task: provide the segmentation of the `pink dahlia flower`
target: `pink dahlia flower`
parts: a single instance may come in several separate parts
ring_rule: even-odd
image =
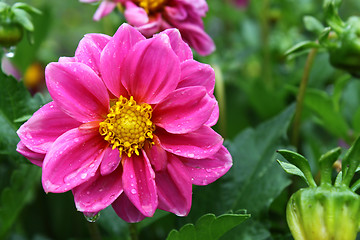
[[[170,28],[175,28],[179,29],[183,39],[201,55],[207,55],[211,53],[216,49],[213,41],[207,33],[205,33],[202,19],[208,10],[208,6],[205,0],[122,0],[103,0],[100,5],[94,16],[94,20],[98,20],[109,13],[115,8],[117,3],[120,3],[124,8],[124,15],[128,23],[135,27],[143,34],[147,37],[149,37],[158,32]],[[79,0],[83,2],[94,2],[98,0]]]
[[[223,144],[223,138],[210,128],[218,121],[218,104],[213,94],[214,86],[214,71],[210,66],[193,60],[192,53],[187,44],[182,41],[177,29],[169,29],[149,39],[145,39],[141,33],[124,23],[112,37],[100,34],[88,34],[80,42],[74,57],[60,58],[59,62],[51,63],[45,69],[47,87],[53,101],[45,105],[17,130],[20,140],[17,150],[35,164],[43,168],[42,182],[45,192],[61,193],[72,190],[76,206],[79,211],[89,214],[98,212],[110,205],[120,217],[129,222],[136,222],[153,215],[157,208],[183,216],[189,214],[192,198],[192,185],[206,185],[214,181],[227,172],[232,165],[232,158]]]

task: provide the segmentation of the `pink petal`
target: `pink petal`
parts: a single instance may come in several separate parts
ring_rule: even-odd
[[[65,63],[51,63],[47,66],[45,71],[47,87],[51,96],[58,107],[67,114],[79,121],[86,122],[97,120],[101,120],[102,121],[108,112],[109,108],[109,98],[107,90],[99,76],[89,67],[85,64],[73,62],[67,62]]]
[[[81,62],[87,65],[92,68],[94,72],[98,74],[100,73],[100,56],[102,51],[105,46],[109,41],[112,38],[108,36],[103,34],[87,34],[80,42],[76,50],[75,55],[76,58],[78,62]]]
[[[194,58],[191,50],[187,43],[186,43],[182,40],[180,32],[176,29],[168,29],[162,32],[168,35],[170,39],[170,43],[172,48],[179,58],[179,59],[181,63],[186,60]]]
[[[123,176],[122,176],[124,192],[128,197],[129,199],[142,214],[150,218],[154,213],[157,207],[158,203],[156,188],[154,179],[155,175],[153,170],[147,157],[143,150],[142,155],[138,156],[134,154],[129,159],[127,156],[123,156]]]
[[[83,212],[97,212],[105,208],[114,202],[123,191],[121,178],[122,172],[122,168],[118,168],[114,171],[112,173],[105,176],[102,176],[98,170],[95,175],[87,181],[81,184],[73,189],[74,200],[76,205],[77,210]]]
[[[117,201],[113,202],[112,206],[117,215],[125,221],[130,223],[139,222],[145,218],[145,217],[132,203],[126,195],[127,194],[122,193],[116,200]]]
[[[50,102],[35,112],[31,118],[21,126],[17,132],[23,144],[33,151],[45,154],[49,149],[55,140],[64,133],[71,129],[78,127],[81,123],[72,118],[64,113],[56,106],[54,102]]]
[[[116,5],[116,3],[111,1],[105,0],[106,1],[102,1],[100,5],[96,11],[93,17],[94,22],[95,21],[99,21],[102,18],[110,13],[115,9]]]
[[[151,37],[156,33],[160,31],[161,29],[165,29],[163,26],[164,22],[160,13],[156,14],[154,15],[156,16],[152,16],[149,22],[140,26],[136,26],[136,29],[142,33],[145,37]]]
[[[102,161],[100,167],[100,172],[103,176],[107,175],[111,173],[117,168],[119,164],[121,159],[119,155],[119,152],[117,148],[113,150],[112,149],[111,147],[107,147],[105,151],[103,160]]]
[[[205,185],[209,184],[213,182],[222,176],[231,168],[232,164],[232,158],[230,154],[226,148],[222,146],[219,151],[212,156],[208,158],[204,159],[197,159],[183,158],[182,161],[188,170],[188,171],[192,178],[192,183],[196,185]]]
[[[42,181],[45,192],[65,192],[87,181],[94,176],[104,155],[104,150],[108,144],[99,134],[98,131],[89,131],[83,132],[76,128],[69,131],[60,136],[53,144],[46,156],[43,165]]]
[[[109,42],[105,47],[101,55],[100,64],[100,70],[104,81],[109,90],[117,97],[124,94],[126,91],[122,85],[120,81],[120,75],[122,71],[121,65],[125,57],[132,48],[136,43],[145,39],[145,37],[139,32],[128,24],[122,24]]]
[[[203,126],[196,131],[185,134],[171,134],[160,128],[157,128],[155,134],[159,137],[162,147],[167,151],[179,156],[198,159],[206,158],[211,156],[217,152],[221,147],[223,142],[223,138],[213,130],[209,127]]]
[[[186,133],[194,131],[198,129],[206,122],[207,122],[213,111],[216,101],[216,100],[208,95],[204,87],[196,86],[198,87],[189,87],[176,90],[167,96],[163,101],[158,104],[154,110],[152,122],[161,127],[168,132],[178,134]]]
[[[156,135],[153,140],[154,140],[155,144],[152,146],[147,145],[145,148],[146,154],[152,166],[155,171],[160,171],[165,169],[167,164],[167,154],[165,150],[160,146],[160,143]]]
[[[210,54],[215,51],[215,45],[213,41],[209,35],[205,32],[203,28],[195,24],[191,23],[185,23],[180,22],[173,25],[178,28],[182,34],[183,39],[201,55],[205,56]]]
[[[167,171],[162,171],[156,172],[156,181],[158,193],[159,200],[159,204],[158,208],[167,211],[172,212],[179,216],[186,216],[189,212],[191,207],[192,197],[192,187],[191,178],[186,168],[176,156],[169,154],[169,162],[167,165]]]
[[[134,99],[139,102],[145,102],[149,104],[155,104],[159,102],[175,89],[180,79],[180,63],[178,58],[171,47],[169,37],[165,34],[160,34],[155,37],[142,41],[135,45],[133,49],[129,53],[124,61],[122,66],[123,72],[121,76],[121,80],[124,86],[128,91],[131,96],[134,96]]]
[[[203,125],[205,125],[209,127],[210,127],[214,126],[217,122],[219,118],[219,109],[218,102],[215,100],[216,103],[213,110],[211,115],[207,122]]]
[[[214,91],[215,81],[215,74],[213,69],[210,65],[197,62],[197,61],[191,59],[181,63],[181,76],[180,81],[177,88],[180,88],[192,86],[204,86],[209,94],[212,95]]]
[[[62,63],[67,62],[76,62],[76,61],[75,57],[60,57],[58,61],[58,62]]]
[[[139,7],[132,2],[131,1],[127,1],[125,4],[125,9],[124,14],[125,18],[130,25],[135,26],[140,26],[145,24],[149,22],[149,20],[148,16],[146,12],[143,8]]]
[[[16,151],[23,155],[25,157],[32,163],[40,167],[42,167],[43,161],[45,157],[45,154],[32,151],[23,144],[21,140],[17,145],[17,147]]]

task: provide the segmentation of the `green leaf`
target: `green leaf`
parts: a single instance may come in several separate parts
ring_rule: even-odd
[[[5,9],[9,8],[9,5],[3,2],[0,2],[0,12],[4,11]]]
[[[41,14],[42,12],[38,9],[27,4],[18,2],[16,3],[11,7],[14,9],[21,9],[29,13]]]
[[[307,160],[301,155],[295,152],[287,150],[278,150],[279,155],[280,154],[288,161],[292,164],[296,166],[304,175],[307,180],[307,184],[308,183],[310,187],[316,187],[316,184],[313,178],[311,171],[310,166]]]
[[[319,20],[312,16],[304,16],[303,20],[304,22],[305,28],[309,31],[314,32],[318,34],[319,34],[323,31],[324,27],[322,23]]]
[[[334,102],[329,95],[325,92],[320,90],[314,89],[308,89],[306,93],[304,102],[307,108],[311,109],[319,118],[319,123],[326,129],[339,138],[348,139],[349,126],[340,112],[335,110]]]
[[[331,184],[331,180],[332,172],[333,168],[332,167],[335,161],[337,160],[341,153],[341,148],[339,147],[336,148],[331,150],[321,156],[319,161],[320,165],[321,180],[321,184]]]
[[[14,18],[16,21],[17,22],[22,25],[25,29],[29,31],[33,31],[34,30],[34,26],[32,22],[31,21],[31,17],[26,11],[21,9],[15,8],[16,9],[12,9],[12,11],[14,14]]]
[[[309,185],[310,185],[309,182],[302,171],[297,167],[295,165],[277,160],[277,161],[286,173],[294,175],[299,176]]]
[[[20,125],[19,123],[14,120],[33,114],[44,102],[40,95],[36,95],[32,98],[30,94],[21,82],[19,82],[11,76],[7,76],[0,72],[0,118],[0,154],[6,155],[12,159],[19,159],[21,155],[15,152],[16,146],[19,141],[19,139],[16,132]]]
[[[199,219],[194,226],[193,224],[187,224],[178,231],[173,229],[168,235],[167,240],[194,240],[192,239],[201,240],[216,240],[218,239],[227,232],[233,228],[237,226],[250,217],[250,214],[224,214],[218,217],[213,214],[206,214]]]
[[[41,168],[28,164],[22,164],[19,169],[14,171],[11,177],[11,185],[3,190],[1,194],[0,209],[0,239],[3,239],[6,233],[15,222],[19,214],[25,205],[31,201],[34,194],[35,188],[40,182]]]
[[[304,41],[299,43],[298,43],[285,52],[285,54],[286,56],[299,53],[303,51],[308,50],[314,48],[319,48],[320,46],[319,44],[313,41]]]
[[[352,179],[355,173],[359,166],[360,160],[360,137],[358,137],[348,151],[347,151],[342,163],[342,170],[343,174],[342,183],[346,185],[347,186],[349,186]]]

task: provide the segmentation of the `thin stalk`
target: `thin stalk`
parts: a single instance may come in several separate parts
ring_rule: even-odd
[[[298,150],[299,146],[299,134],[301,122],[301,118],[304,100],[310,72],[313,62],[314,59],[317,53],[317,49],[313,48],[308,55],[305,66],[298,93],[297,98],[296,110],[295,113],[293,126],[292,137],[292,143]]]
[[[137,226],[136,223],[129,223],[129,227],[130,237],[131,240],[138,240]]]
[[[271,59],[269,43],[269,16],[270,4],[269,0],[263,0],[262,3],[260,14],[261,33],[262,45],[262,78],[266,86],[271,88],[273,84],[272,85],[271,68]]]
[[[102,239],[101,236],[98,226],[95,222],[88,222],[88,227],[91,239],[92,240],[100,240]]]

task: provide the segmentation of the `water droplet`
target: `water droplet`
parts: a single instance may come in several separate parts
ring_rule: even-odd
[[[83,173],[82,175],[81,173],[81,179],[85,179],[87,177],[87,173]]]
[[[132,189],[131,192],[132,194],[136,194],[137,193],[136,189]]]
[[[12,46],[8,48],[4,48],[5,56],[9,58],[13,58],[15,56],[15,52],[16,48],[15,46]]]
[[[97,221],[100,216],[100,212],[96,213],[90,212],[84,212],[84,216],[87,221],[93,223]]]
[[[194,154],[193,153],[189,153],[188,156],[188,157],[193,158],[194,156]]]
[[[212,169],[206,169],[206,172],[211,173],[212,171]]]
[[[135,177],[131,174],[130,177],[132,179]]]
[[[93,168],[94,166],[94,164],[92,164],[91,163],[90,168]]]
[[[80,139],[76,138],[75,137],[74,142],[78,142],[79,140]]]

